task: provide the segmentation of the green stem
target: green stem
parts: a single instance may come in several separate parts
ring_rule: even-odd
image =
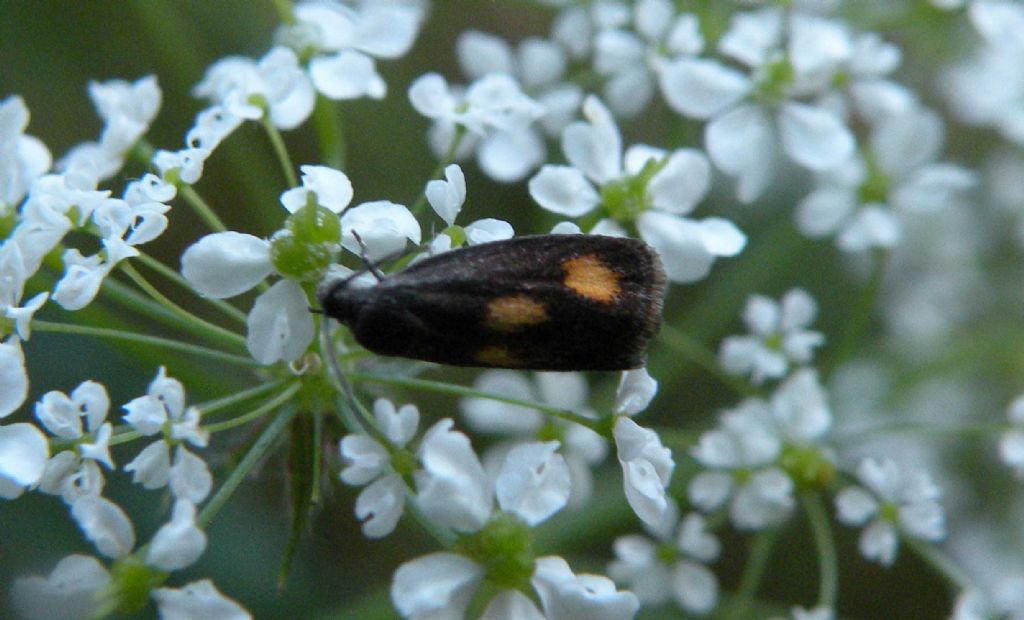
[[[738,394],[748,397],[755,397],[759,395],[757,388],[741,378],[728,373],[721,366],[716,355],[701,343],[682,330],[671,324],[663,324],[659,336],[659,340],[677,353],[713,374],[718,380]]]
[[[816,606],[826,606],[830,608],[835,608],[838,590],[838,560],[834,537],[832,532],[828,513],[820,493],[807,492],[800,494],[800,499],[809,522],[818,557],[819,577],[819,593]]]
[[[156,259],[144,253],[139,253],[141,254],[135,258],[160,275],[181,287],[189,291],[193,291],[192,286],[177,272]],[[247,319],[245,313],[220,299],[215,299],[203,296],[203,300],[219,310],[230,318],[245,326]]]
[[[541,403],[513,398],[465,387],[430,380],[390,377],[361,373],[347,373],[347,377],[355,381],[361,381],[440,393],[463,397],[477,397],[533,409],[554,417],[570,422],[579,424],[600,433],[608,430],[597,420],[586,417],[567,410],[557,408]]]
[[[346,156],[346,143],[338,106],[332,101],[318,94],[312,120],[314,131],[318,140],[322,161],[326,165],[339,170],[344,170]]]
[[[207,225],[210,229],[216,232],[223,232],[227,231],[227,227],[220,219],[213,210],[191,186],[180,182],[177,186],[178,193],[185,201]]]
[[[956,565],[952,559],[947,556],[933,544],[904,536],[901,536],[901,541],[905,545],[951,585],[960,591],[974,587],[973,580],[964,572],[962,568]]]
[[[437,165],[431,174],[430,179],[440,179],[444,177],[445,168],[454,161],[455,155],[460,144],[466,133],[466,128],[460,125],[456,125],[452,140],[447,151]],[[420,215],[427,202],[425,191],[420,193],[410,210],[416,216]]]
[[[209,524],[240,484],[271,449],[289,425],[297,410],[293,409],[288,409],[274,418],[249,449],[243,458],[197,516],[197,524],[203,527]]]
[[[167,349],[185,352],[194,355],[242,366],[253,367],[263,366],[253,359],[171,339],[134,333],[116,329],[34,320],[31,327],[37,331],[90,336],[137,343],[142,345],[163,347]]]
[[[842,336],[822,372],[822,384],[826,381],[831,372],[851,357],[862,340],[870,323],[872,311],[875,306],[882,281],[884,276],[888,253],[878,250],[872,254],[872,271],[867,282],[848,317]]]
[[[731,619],[749,618],[749,611],[764,573],[778,537],[778,529],[760,531],[753,540],[750,553],[739,584],[733,604],[725,617]]]
[[[300,387],[299,382],[294,382],[272,399],[246,414],[220,422],[206,425],[203,428],[212,434],[240,426],[259,418],[271,411],[276,409],[293,397]]]
[[[234,393],[224,397],[196,405],[195,407],[200,411],[202,419],[206,419],[213,415],[244,401],[262,396],[268,393],[274,392],[293,380],[292,377],[254,386]]]
[[[286,146],[280,133],[270,120],[268,112],[261,118],[261,123],[269,139],[274,152],[281,166],[287,186],[291,189],[299,185],[295,170]]]
[[[182,319],[191,323],[192,329],[195,333],[204,334],[212,338],[229,345],[239,347],[244,347],[246,342],[245,337],[208,322],[196,316],[174,303],[161,293],[140,274],[128,261],[122,261],[119,265],[120,269],[141,289],[162,306]]]

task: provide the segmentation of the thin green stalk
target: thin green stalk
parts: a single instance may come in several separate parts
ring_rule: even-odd
[[[738,394],[749,397],[759,395],[757,388],[741,378],[727,373],[721,366],[716,355],[701,343],[694,339],[684,331],[670,324],[663,324],[659,336],[659,340],[670,348],[714,375],[718,380]]]
[[[838,589],[838,558],[828,513],[820,493],[812,492],[805,492],[800,495],[800,499],[809,522],[818,557],[819,579],[819,592],[816,606],[826,606],[834,609],[836,604]]]
[[[312,120],[314,131],[317,136],[321,157],[325,165],[341,170],[344,169],[346,158],[346,148],[345,137],[338,107],[334,102],[318,94]]]
[[[878,250],[872,254],[872,270],[868,281],[856,301],[852,310],[849,314],[841,338],[824,367],[822,374],[822,383],[826,380],[833,370],[852,357],[857,347],[861,342],[870,323],[872,311],[875,306],[882,281],[884,276],[888,253]]]
[[[466,132],[466,128],[460,125],[456,125],[452,140],[447,151],[437,165],[431,174],[430,179],[441,179],[444,175],[445,168],[454,161],[457,150]],[[413,214],[417,216],[421,213],[426,204],[426,196],[425,192],[421,192],[410,209]]]
[[[604,430],[599,420],[591,419],[567,410],[557,408],[541,403],[513,398],[460,386],[429,380],[393,377],[388,377],[363,373],[347,373],[348,377],[353,380],[390,385],[412,389],[429,391],[463,397],[477,397],[533,409],[554,417],[579,424],[600,433]]]
[[[158,260],[144,253],[140,253],[135,259],[165,278],[185,289],[191,291],[193,290],[190,284],[176,271],[165,265]],[[220,299],[215,299],[207,297],[200,298],[219,310],[230,318],[243,325],[246,324],[247,318],[245,313]]]
[[[777,529],[760,531],[753,540],[750,553],[732,606],[724,616],[730,619],[749,618],[749,611],[772,554],[779,533]]]
[[[942,576],[950,585],[959,590],[964,590],[974,586],[973,580],[951,559],[938,548],[934,544],[904,536],[901,536],[901,542],[933,569],[938,574]]]
[[[192,187],[191,185],[181,183],[177,185],[178,193],[206,224],[209,228],[215,232],[223,232],[227,231],[227,227],[220,219],[213,210]]]
[[[293,378],[288,378],[261,384],[239,391],[224,397],[201,403],[195,406],[200,412],[203,419],[207,418],[239,403],[262,396],[267,393],[275,392],[286,384],[294,380]]]
[[[290,156],[280,133],[271,121],[268,114],[264,114],[261,123],[271,143],[271,145],[280,164],[288,187],[297,187],[298,183],[293,164]]]
[[[300,387],[299,382],[294,382],[273,398],[250,412],[243,415],[216,423],[204,425],[203,429],[211,433],[216,433],[243,425],[264,415],[276,409],[293,397]]]
[[[195,333],[205,335],[231,346],[245,347],[245,337],[208,322],[194,315],[170,300],[145,279],[128,261],[122,261],[118,266],[135,284],[159,304],[179,317],[192,323],[192,329]]]
[[[220,351],[171,339],[135,333],[116,329],[34,320],[32,324],[32,329],[44,332],[61,333],[90,336],[136,343],[149,346],[155,346],[183,352],[202,357],[248,367],[261,367],[261,364],[250,358]]]
[[[213,519],[243,480],[271,449],[284,431],[288,429],[290,422],[296,413],[295,409],[289,408],[281,413],[272,420],[253,444],[245,455],[214,495],[206,504],[197,516],[197,524],[201,527],[206,527]]]

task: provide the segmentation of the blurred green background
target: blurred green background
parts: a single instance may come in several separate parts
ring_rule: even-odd
[[[158,75],[165,101],[148,140],[157,147],[176,149],[202,103],[188,95],[208,64],[230,54],[259,57],[269,48],[278,18],[269,2],[229,1],[94,1],[88,2],[0,1],[0,98],[19,93],[33,113],[28,132],[44,140],[56,158],[77,142],[96,138],[101,126],[87,97],[87,81]],[[286,467],[280,449],[248,480],[208,530],[210,545],[201,562],[171,579],[170,586],[209,576],[223,592],[245,604],[257,618],[333,617],[352,618],[394,617],[386,598],[391,574],[398,564],[437,547],[411,522],[383,541],[366,541],[351,511],[356,491],[331,481],[310,532],[300,546],[286,589],[278,591],[276,579],[288,532]],[[547,35],[550,13],[526,2],[448,0],[437,2],[412,52],[404,59],[377,63],[390,88],[384,102],[362,100],[339,105],[348,143],[347,173],[354,183],[357,201],[384,199],[411,205],[436,164],[424,141],[428,122],[409,107],[405,92],[412,78],[436,70],[453,82],[462,82],[452,49],[458,32],[471,27],[516,41],[527,35]],[[835,335],[858,290],[830,244],[805,241],[792,228],[789,211],[799,186],[785,186],[757,208],[739,208],[731,202],[729,185],[718,178],[714,196],[697,211],[732,218],[751,236],[748,248],[738,259],[718,261],[709,283],[673,287],[666,312],[667,321],[714,350],[721,335],[741,329],[737,317],[749,292],[778,296],[793,286],[803,286],[820,301],[819,330]],[[185,383],[192,404],[223,394],[233,386],[253,383],[244,373],[157,352],[116,349],[95,340],[36,333],[26,348],[33,385],[29,403],[50,388],[68,391],[87,378],[107,384],[118,417],[117,406],[144,392],[160,363]],[[286,187],[261,129],[250,124],[237,131],[210,160],[197,189],[231,228],[258,235],[269,235],[283,219],[277,196]],[[856,533],[836,526],[842,560],[840,611],[857,618],[942,618],[952,601],[940,582],[906,552],[891,572],[866,564],[856,552]],[[0,506],[0,617],[14,576],[48,572],[58,559],[71,552],[91,553],[58,499],[32,494]],[[639,529],[622,500],[620,474],[614,461],[598,474],[598,501],[583,514],[563,513],[540,528],[539,550],[566,555],[575,570],[603,572],[613,535]],[[714,410],[736,403],[735,396],[709,374],[686,362],[666,335],[651,348],[651,373],[661,380],[661,392],[642,423],[695,430],[710,427]],[[817,571],[807,525],[799,518],[785,531],[760,593],[781,606],[814,601]],[[505,187],[489,181],[467,162],[468,203],[460,222],[495,216],[511,221],[519,233],[546,232],[554,220],[532,204],[522,183]],[[626,144],[642,140],[668,147],[699,145],[699,129],[676,121],[658,104],[640,119],[622,124]],[[167,515],[167,496],[136,491],[119,475],[108,481],[108,492],[135,520],[139,541],[146,540]],[[208,231],[180,204],[172,212],[169,232],[145,249],[177,269],[181,250]],[[746,553],[744,538],[725,533],[723,559],[714,567],[726,591],[735,588]],[[76,318],[50,306],[42,318],[133,325],[138,321],[100,300]],[[425,423],[456,414],[454,399],[412,393],[395,398],[419,404]],[[256,431],[242,430],[237,436],[217,437],[208,455],[219,480],[226,462]],[[317,163],[316,145],[308,126],[285,135],[295,164]],[[606,411],[618,377],[592,376],[596,408]],[[431,376],[471,385],[474,371],[434,371]],[[693,465],[679,457],[674,488],[680,491]],[[131,460],[140,445],[114,453],[119,465]],[[173,289],[172,298],[190,305],[189,297]],[[679,617],[667,609],[643,617]],[[160,327],[157,335],[176,335]],[[136,165],[125,176],[140,174]]]

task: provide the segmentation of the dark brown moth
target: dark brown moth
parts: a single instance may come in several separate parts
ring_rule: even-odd
[[[375,353],[453,365],[544,370],[623,370],[643,366],[647,344],[659,329],[666,276],[656,251],[637,239],[592,235],[536,235],[465,247],[424,259],[403,270],[383,277],[374,287],[355,287],[346,279],[324,285],[318,295],[324,313],[347,326],[362,346]]]

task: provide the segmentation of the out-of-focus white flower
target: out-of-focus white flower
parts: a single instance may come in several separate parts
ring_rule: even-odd
[[[865,487],[851,486],[840,492],[835,501],[839,520],[851,526],[866,525],[859,542],[861,554],[866,558],[887,566],[895,562],[900,534],[931,542],[945,538],[944,512],[938,501],[941,494],[926,472],[919,470],[904,472],[892,460],[878,461],[866,459],[859,464],[857,472],[858,478]]]
[[[824,337],[821,333],[807,329],[817,315],[817,306],[813,298],[803,289],[791,289],[778,302],[762,295],[750,295],[744,310],[743,319],[751,333],[749,336],[728,336],[722,341],[719,357],[724,369],[733,374],[749,374],[756,385],[767,379],[776,379],[784,376],[792,364],[807,364],[812,361],[814,348],[824,344]]]

